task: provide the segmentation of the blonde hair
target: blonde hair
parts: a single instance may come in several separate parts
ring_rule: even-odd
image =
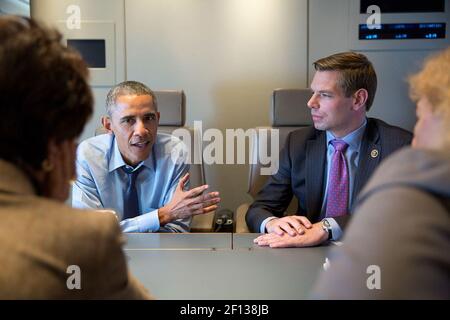
[[[408,81],[410,85],[410,96],[412,100],[417,101],[424,96],[431,104],[432,112],[442,117],[445,130],[445,135],[444,139],[445,145],[450,145],[450,46],[447,49],[439,52],[427,58],[421,71],[409,77]]]

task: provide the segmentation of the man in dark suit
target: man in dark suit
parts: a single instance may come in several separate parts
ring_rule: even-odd
[[[311,84],[312,96],[308,103],[315,126],[300,129],[291,133],[288,137],[284,148],[280,154],[280,164],[278,172],[271,177],[259,193],[247,212],[246,221],[251,232],[269,233],[255,239],[255,243],[273,247],[310,246],[317,245],[328,240],[339,240],[349,218],[353,202],[364,185],[380,162],[393,152],[411,142],[412,136],[410,132],[390,125],[380,120],[365,117],[374,100],[377,83],[376,73],[370,61],[362,54],[351,52],[343,52],[321,59],[314,63],[316,72]],[[299,205],[297,215],[283,216],[294,194],[298,199]]]

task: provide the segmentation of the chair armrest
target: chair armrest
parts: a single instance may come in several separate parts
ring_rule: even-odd
[[[248,209],[250,205],[249,203],[244,203],[237,208],[236,213],[236,233],[248,233],[250,232],[248,228],[245,220],[245,216]]]
[[[213,226],[215,211],[205,214],[197,215],[192,218],[191,227],[191,232],[212,232],[213,230]]]

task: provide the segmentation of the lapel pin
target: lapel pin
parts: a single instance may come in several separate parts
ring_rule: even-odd
[[[379,153],[377,149],[373,149],[371,152],[371,157],[374,158],[378,157]]]

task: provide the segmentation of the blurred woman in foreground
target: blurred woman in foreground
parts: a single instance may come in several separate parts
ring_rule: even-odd
[[[61,35],[57,32],[46,28],[30,19],[12,16],[1,16],[0,21],[0,227],[0,299],[102,299],[106,298],[127,299],[150,298],[146,290],[128,274],[125,257],[122,250],[122,237],[116,218],[112,215],[73,209],[63,204],[69,194],[70,182],[75,176],[75,162],[76,140],[92,112],[93,104],[92,94],[87,82],[88,70],[80,55],[61,44]]]

